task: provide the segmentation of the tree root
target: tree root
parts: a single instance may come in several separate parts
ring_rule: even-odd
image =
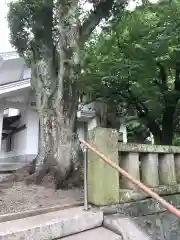
[[[49,174],[53,177],[54,185],[56,189],[63,189],[75,187],[81,187],[83,184],[83,173],[82,175],[83,169],[83,153],[81,147],[77,144],[76,154],[77,154],[75,158],[73,159],[72,160],[70,168],[65,175],[60,170],[57,165],[58,164],[52,158],[44,159],[43,163],[41,160],[41,164],[37,169],[38,156],[36,159],[35,158],[31,164],[29,172],[30,176],[26,179],[26,183],[28,184],[33,183],[37,185],[40,185],[47,174]]]
[[[82,171],[83,173],[82,166],[77,169],[75,169],[72,167],[66,176],[60,177],[62,176],[59,171],[58,167],[54,166],[48,166],[45,164],[43,164],[38,170],[33,173],[31,171],[31,175],[25,180],[26,184],[32,184],[41,185],[43,181],[43,180],[49,173],[53,178],[55,189],[64,189],[76,187],[82,187],[83,185],[83,176]]]

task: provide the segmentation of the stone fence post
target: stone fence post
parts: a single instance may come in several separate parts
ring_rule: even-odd
[[[94,204],[100,206],[106,205],[115,204],[119,203],[119,175],[118,171],[112,168],[94,153],[90,150],[88,150],[88,199],[89,203]],[[89,144],[95,148],[104,155],[115,163],[119,165],[118,152],[118,134],[116,130],[107,128],[103,128],[97,127],[89,132],[88,140]]]

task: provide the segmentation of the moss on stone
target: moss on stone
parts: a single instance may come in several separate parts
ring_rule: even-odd
[[[128,144],[122,143],[118,143],[118,148],[119,152],[131,152],[148,153],[180,153],[180,147],[173,146],[155,145],[143,144],[127,143]]]
[[[136,201],[140,200],[145,199],[150,196],[148,194],[143,192],[143,191],[139,189],[134,189],[136,190],[120,190],[120,203],[126,203],[134,201]],[[153,191],[159,195],[163,196],[164,195],[169,195],[173,194],[180,193],[180,184],[175,184],[177,185],[165,186],[160,186],[155,188],[151,188]]]
[[[91,151],[88,151],[88,202],[100,206],[105,205],[109,205],[119,203],[119,174],[116,170],[112,168],[95,154]],[[115,163],[118,164],[118,150],[117,145],[118,135],[117,131],[112,129],[100,128],[96,128],[89,132],[89,141],[90,145],[94,147]]]

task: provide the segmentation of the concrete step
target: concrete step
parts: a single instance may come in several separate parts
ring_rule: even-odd
[[[14,163],[8,162],[10,163],[0,163],[0,174],[2,174],[8,172],[13,172],[25,166],[27,164],[25,163],[19,163],[21,162]]]
[[[7,173],[3,174],[5,173],[1,174],[0,172],[0,183],[2,181],[11,175],[12,174]]]
[[[77,233],[98,227],[102,225],[103,219],[103,212],[96,210],[84,211],[82,207],[77,207],[75,208],[67,209],[59,211],[48,213],[26,218],[10,221],[0,223],[0,239],[3,240],[33,240],[31,239],[38,240],[47,240],[60,238]]]
[[[120,235],[121,235],[123,240],[149,240],[151,239],[149,235],[141,228],[138,225],[133,219],[134,218],[126,217],[122,216],[122,215],[115,214],[113,215],[108,215],[104,217],[103,225],[108,229]]]
[[[121,236],[116,234],[109,230],[105,228],[101,227],[94,229],[83,232],[76,234],[75,234],[71,236],[60,238],[63,240],[123,240]]]

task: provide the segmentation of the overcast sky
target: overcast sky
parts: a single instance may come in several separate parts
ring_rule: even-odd
[[[10,44],[9,41],[9,33],[8,26],[6,18],[8,10],[7,3],[10,1],[8,0],[0,0],[0,28],[1,32],[0,43],[0,52],[3,52],[12,51],[13,49]]]
[[[14,50],[10,44],[9,41],[9,33],[8,26],[6,18],[8,10],[8,8],[7,3],[11,1],[9,0],[0,0],[0,28],[1,32],[0,43],[0,52],[5,52],[12,51]],[[131,1],[131,9],[135,7],[136,4],[135,4],[133,0],[129,0]]]

